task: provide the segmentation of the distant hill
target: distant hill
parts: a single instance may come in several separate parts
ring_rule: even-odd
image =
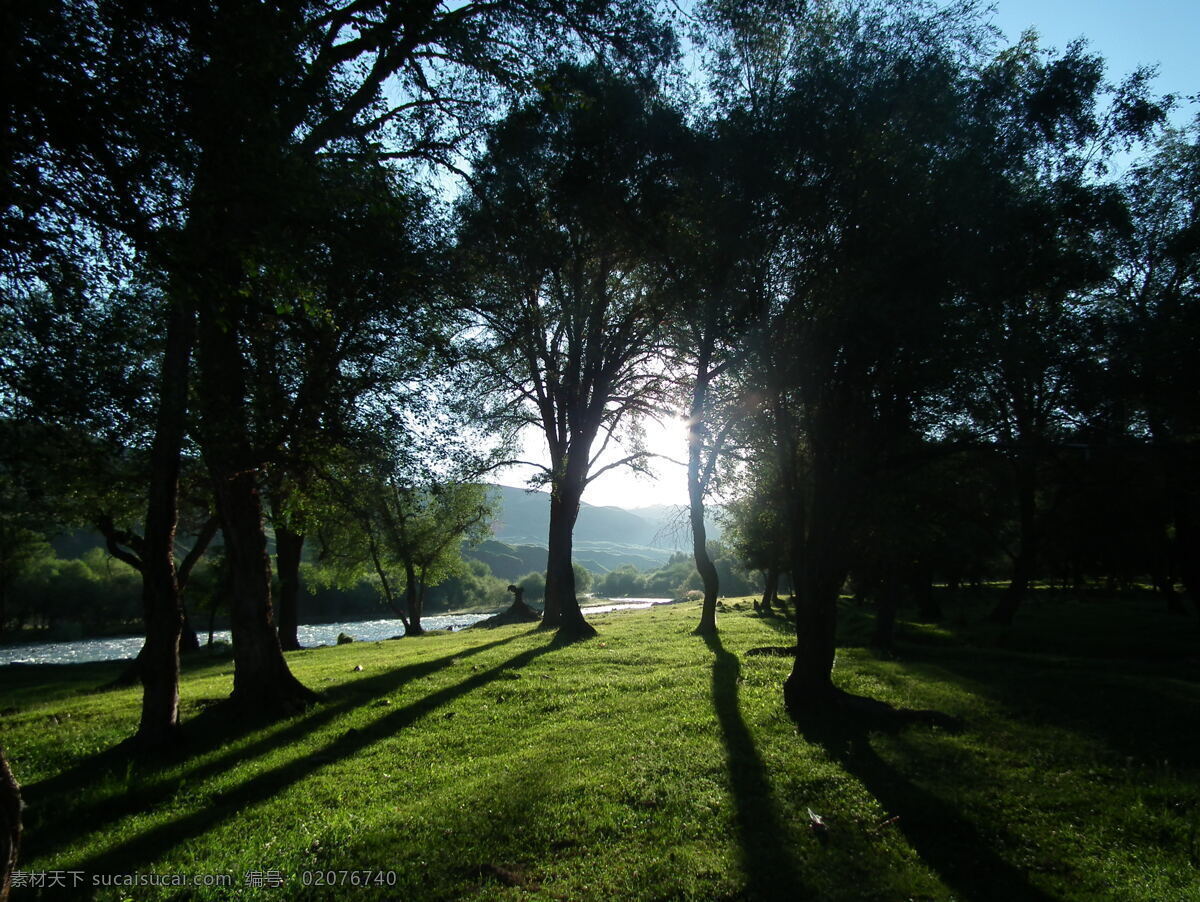
[[[574,561],[599,575],[629,564],[647,572],[664,565],[675,550],[689,552],[691,539],[685,509],[670,505],[651,505],[630,510],[583,503],[574,534]],[[492,525],[493,539],[466,551],[467,556],[484,561],[500,579],[516,579],[528,573],[544,570],[549,522],[549,493],[496,485],[500,495],[498,514]],[[95,531],[79,530],[53,538],[52,545],[61,558],[78,557],[93,547],[103,547],[103,540]],[[720,538],[720,527],[709,518],[706,523],[710,539]],[[181,537],[177,551],[181,557],[190,549],[190,537]],[[274,532],[267,526],[268,552],[274,554]],[[312,543],[306,543],[305,558],[310,560],[314,551]],[[214,549],[222,544],[220,532],[213,541]]]
[[[544,571],[546,567],[546,548],[523,544],[513,545],[493,540],[488,540],[473,548],[464,548],[465,556],[482,561],[488,565],[495,576],[507,580],[514,581],[528,573],[536,571]]]
[[[626,564],[632,564],[643,570],[655,569],[665,563],[674,551],[690,548],[690,531],[687,526],[686,513],[676,506],[656,505],[630,510],[609,506],[598,506],[582,503],[574,534],[574,559],[592,572],[603,573]],[[498,514],[492,525],[494,539],[506,545],[526,548],[532,545],[545,553],[549,523],[549,493],[505,486],[496,486],[501,497]],[[710,519],[707,523],[710,538],[720,538],[720,528]],[[477,550],[470,555],[486,560],[487,550],[480,555]],[[544,558],[535,569],[544,569]]]

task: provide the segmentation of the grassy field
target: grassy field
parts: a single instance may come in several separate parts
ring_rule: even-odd
[[[292,668],[324,701],[302,716],[262,728],[231,722],[220,704],[231,688],[231,662],[212,658],[189,665],[183,687],[189,754],[155,766],[134,764],[109,751],[136,725],[137,690],[95,691],[119,665],[12,667],[0,670],[2,739],[28,802],[23,872],[81,871],[74,898],[406,899],[723,899],[1200,900],[1200,633],[1194,620],[1161,615],[1155,602],[1074,603],[1047,599],[1023,611],[1010,631],[976,626],[982,607],[947,605],[949,627],[901,626],[898,655],[884,659],[863,648],[868,616],[846,605],[836,677],[842,688],[907,707],[936,709],[960,719],[961,729],[919,725],[881,733],[847,722],[797,728],[782,711],[780,686],[791,659],[761,650],[789,644],[789,626],[736,604],[721,612],[719,642],[694,637],[695,604],[596,617],[599,638],[565,647],[523,626],[302,651],[288,655]],[[153,887],[87,889],[95,879],[131,874],[228,875],[233,888]],[[54,897],[27,888],[15,898]]]

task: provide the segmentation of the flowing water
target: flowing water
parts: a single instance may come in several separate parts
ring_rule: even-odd
[[[143,643],[141,635],[81,640],[0,646],[0,665],[15,664],[62,664],[131,659],[136,656]],[[397,619],[374,620],[326,624],[301,625],[298,630],[300,645],[306,647],[336,644],[338,635],[344,633],[358,641],[378,641],[404,635],[403,623]],[[618,598],[595,604],[585,604],[582,609],[585,615],[642,609],[668,601],[661,598]],[[422,619],[422,626],[432,630],[460,630],[488,617],[490,613],[431,615]],[[214,632],[214,640],[229,643],[231,634],[225,630]],[[207,632],[199,632],[202,643],[207,639]]]

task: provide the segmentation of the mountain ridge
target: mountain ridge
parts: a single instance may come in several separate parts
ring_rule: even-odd
[[[627,563],[644,569],[665,563],[673,552],[689,550],[691,541],[684,508],[671,505],[652,505],[631,509],[610,505],[596,505],[582,502],[574,533],[574,557],[579,563],[597,572],[605,572]],[[492,539],[508,545],[546,548],[549,519],[550,496],[547,492],[503,485],[493,485],[499,496],[497,514],[492,524]],[[705,517],[710,538],[719,539],[721,530],[717,523]]]

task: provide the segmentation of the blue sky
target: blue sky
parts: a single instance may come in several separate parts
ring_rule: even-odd
[[[1157,64],[1160,72],[1155,86],[1160,93],[1176,93],[1184,96],[1200,94],[1200,2],[1174,0],[997,0],[994,21],[1012,42],[1028,27],[1036,27],[1044,45],[1061,49],[1076,38],[1085,37],[1091,47],[1107,60],[1109,79],[1116,81],[1140,65]],[[1183,102],[1172,119],[1180,125],[1198,111],[1197,105]]]

